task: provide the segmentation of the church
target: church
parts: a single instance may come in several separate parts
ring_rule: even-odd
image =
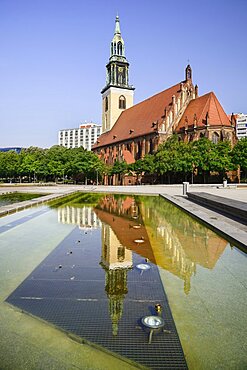
[[[125,55],[125,45],[121,34],[119,17],[117,16],[115,22],[115,31],[110,47],[110,57],[106,68],[107,74],[106,85],[102,90],[102,134],[98,139],[92,150],[108,165],[112,165],[117,161],[125,161],[128,165],[148,154],[153,154],[164,141],[173,134],[176,133],[180,139],[186,142],[197,140],[204,136],[215,143],[221,140],[229,140],[233,146],[235,142],[235,120],[233,116],[229,119],[214,93],[210,92],[199,97],[198,92],[198,86],[193,84],[191,66],[187,65],[183,80],[137,104],[133,105],[134,87],[129,82],[129,64]]]

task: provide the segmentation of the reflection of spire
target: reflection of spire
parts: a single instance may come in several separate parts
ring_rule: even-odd
[[[109,311],[112,323],[112,333],[115,337],[118,333],[118,325],[123,313],[123,304],[124,298],[128,291],[127,286],[127,277],[128,269],[132,267],[132,252],[123,246],[109,225],[102,223],[102,248],[101,265],[104,269],[106,273],[105,278],[105,290],[109,299]]]
[[[110,270],[106,271],[106,283],[105,290],[109,299],[109,309],[112,322],[113,335],[116,336],[118,332],[118,323],[122,316],[123,310],[123,304],[124,296],[128,293],[127,286],[127,269],[116,269],[114,270]]]

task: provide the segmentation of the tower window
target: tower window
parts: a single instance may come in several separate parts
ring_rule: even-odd
[[[106,97],[105,100],[105,112],[109,111],[108,110],[108,97]]]
[[[122,94],[119,99],[119,109],[126,109],[126,100],[124,96]]]
[[[122,43],[120,42],[118,42],[117,47],[117,53],[118,55],[122,55]]]

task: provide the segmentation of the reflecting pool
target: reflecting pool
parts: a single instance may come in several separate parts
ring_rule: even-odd
[[[0,219],[0,276],[1,280],[0,295],[0,312],[2,319],[0,325],[0,363],[10,369],[61,368],[106,368],[131,369],[136,363],[151,368],[186,368],[185,358],[190,369],[246,369],[246,312],[247,294],[246,255],[228,242],[169,203],[157,197],[79,194],[65,204],[55,202],[51,207],[43,206],[23,211]],[[93,347],[76,343],[91,343]],[[163,323],[152,327],[151,323]],[[71,338],[65,337],[64,332],[69,334]]]

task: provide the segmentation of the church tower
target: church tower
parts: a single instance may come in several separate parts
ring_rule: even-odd
[[[119,18],[117,15],[115,23],[115,32],[111,43],[110,52],[110,56],[108,64],[106,66],[106,86],[101,90],[102,96],[102,133],[110,130],[113,126],[123,110],[133,106],[134,87],[129,84],[129,64],[125,56],[125,46],[121,35]]]

